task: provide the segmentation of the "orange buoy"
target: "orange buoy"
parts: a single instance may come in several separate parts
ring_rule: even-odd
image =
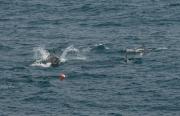
[[[65,74],[61,73],[59,78],[60,78],[61,81],[65,79],[66,75],[65,77]]]

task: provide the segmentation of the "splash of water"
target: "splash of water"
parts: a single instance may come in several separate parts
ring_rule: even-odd
[[[59,55],[60,62],[66,62],[67,60],[71,60],[75,59],[80,60],[84,60],[87,58],[81,54],[79,50],[80,49],[75,48],[72,44],[71,46],[67,47],[63,52],[61,55],[60,57]],[[48,67],[52,66],[51,65],[51,63],[44,63],[41,61],[45,61],[48,57],[50,54],[44,47],[36,47],[38,48],[34,48],[34,54],[35,52],[34,56],[35,62],[32,64],[30,65],[33,66]],[[71,56],[70,54],[71,52]]]
[[[76,48],[72,45],[70,46],[65,49],[60,57],[60,61],[63,62],[65,62],[69,59],[76,59],[82,60],[86,59],[82,54],[81,56],[79,49]],[[68,55],[69,53],[73,53],[73,57],[72,55],[70,58],[68,58]]]
[[[31,63],[31,66],[35,66],[46,67],[50,67],[51,65],[51,63],[42,63],[42,61],[46,60],[50,54],[47,50],[44,49],[44,47],[38,47],[33,49],[34,53],[34,57],[35,61],[32,65]]]
[[[50,54],[49,52],[42,47],[36,47],[38,48],[34,48],[34,54],[35,52],[34,57],[36,60],[37,61],[39,61],[46,60]]]

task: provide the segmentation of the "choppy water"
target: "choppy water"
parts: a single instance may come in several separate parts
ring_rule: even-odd
[[[180,46],[180,1],[176,0],[65,0],[33,0],[29,1],[23,0],[0,0],[0,93],[0,115],[5,116],[99,116],[180,116]],[[73,46],[77,53],[72,52],[65,55],[65,61],[61,66],[53,68],[34,67],[30,65],[37,59],[34,49],[39,48],[43,48],[60,56],[62,56],[69,46]],[[127,48],[135,48],[143,45],[147,48],[152,50],[142,56],[136,55],[128,56],[131,60],[126,64],[124,50]],[[63,81],[58,80],[58,75],[63,72],[68,77]]]

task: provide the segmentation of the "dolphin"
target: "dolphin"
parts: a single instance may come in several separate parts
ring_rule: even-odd
[[[125,62],[127,63],[133,58],[128,58],[128,55],[136,55],[143,56],[145,52],[147,52],[148,49],[145,48],[144,43],[142,46],[137,48],[133,48],[129,49],[130,48],[125,49]]]
[[[50,64],[50,66],[55,67],[59,66],[60,62],[60,59],[56,56],[52,54],[50,54],[46,59],[41,62],[44,64]]]

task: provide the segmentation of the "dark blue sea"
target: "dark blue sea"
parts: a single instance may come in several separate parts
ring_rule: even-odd
[[[180,116],[180,0],[0,0],[0,116]],[[36,64],[38,60],[46,56],[48,54],[54,54],[64,61],[57,67],[44,67]],[[127,53],[127,49],[134,50],[143,46],[144,50],[142,54],[136,53]],[[67,77],[61,81],[58,76],[63,72]]]

